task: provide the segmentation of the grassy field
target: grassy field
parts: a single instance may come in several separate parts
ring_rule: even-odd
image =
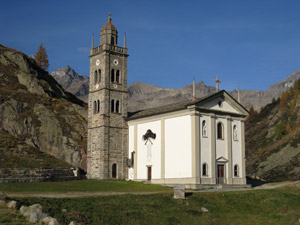
[[[12,184],[1,184],[0,189],[10,193],[24,193],[24,197],[18,199],[27,205],[38,203],[42,205],[44,212],[56,218],[63,224],[69,224],[69,222],[74,220],[83,224],[95,225],[104,224],[198,224],[243,224],[247,225],[260,224],[264,225],[273,224],[291,225],[299,224],[300,214],[300,189],[295,187],[290,187],[268,190],[234,191],[230,192],[200,192],[188,193],[186,200],[174,200],[172,189],[154,185],[146,185],[138,182],[83,180],[81,181],[34,183]],[[128,192],[142,192],[157,191],[157,194],[145,195],[129,195],[88,197],[66,198],[32,198],[26,197],[26,193],[41,193],[52,192],[52,193],[73,192],[97,192],[101,191]],[[10,224],[1,222],[2,217],[8,221],[8,215],[0,211],[0,224]],[[201,212],[202,207],[208,208],[209,212]],[[12,220],[16,216],[11,216]]]
[[[150,185],[139,182],[127,181],[111,181],[89,180],[73,180],[75,181],[55,182],[50,182],[28,183],[10,183],[0,184],[0,190],[1,190],[9,194],[10,193],[54,193],[77,192],[154,192],[169,192],[173,190],[172,188],[160,186],[161,185]]]
[[[45,211],[49,214],[56,217],[62,224],[67,224],[73,220],[85,224],[95,225],[102,224],[187,224],[239,224],[252,225],[260,224],[264,225],[271,224],[279,224],[286,225],[299,224],[300,214],[300,190],[295,188],[284,188],[280,189],[227,192],[220,192],[194,193],[185,200],[175,200],[171,193],[147,195],[133,195],[111,196],[54,199],[48,198],[20,198],[20,200],[27,204],[40,203]],[[206,208],[210,211],[205,213],[201,211],[201,206]]]
[[[15,210],[7,208],[6,206],[0,204],[0,224],[11,225],[21,225],[19,224],[26,225],[32,225],[31,223],[27,222],[25,217],[23,217],[19,212],[18,214]]]

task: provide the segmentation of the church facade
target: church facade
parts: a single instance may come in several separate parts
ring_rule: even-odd
[[[147,180],[153,183],[164,184],[186,184],[193,188],[202,185],[226,184],[235,185],[246,184],[245,161],[244,120],[248,114],[247,110],[225,91],[220,91],[206,97],[159,107],[139,112],[128,118],[129,134],[129,145],[128,154],[132,160],[128,175],[129,180]]]
[[[245,159],[244,121],[249,112],[225,91],[219,91],[201,99],[194,98],[188,101],[163,106],[133,113],[127,113],[128,98],[127,87],[127,63],[128,51],[126,47],[126,38],[124,38],[124,47],[118,46],[118,35],[116,27],[112,24],[110,15],[107,22],[102,28],[100,34],[100,45],[95,48],[93,40],[90,57],[90,84],[88,108],[88,145],[87,158],[88,162],[87,173],[88,178],[147,181],[159,184],[185,184],[195,188],[199,185],[228,184],[237,185],[246,184]]]

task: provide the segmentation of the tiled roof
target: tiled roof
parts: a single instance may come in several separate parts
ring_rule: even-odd
[[[181,102],[175,103],[170,104],[157,107],[143,110],[134,112],[129,112],[128,115],[127,120],[131,120],[145,117],[150,116],[166,113],[182,110],[187,108],[188,106],[197,104],[198,103],[201,101],[214,95],[216,95],[224,91],[219,91],[221,92],[214,93],[204,97],[195,99],[196,100],[189,100]]]

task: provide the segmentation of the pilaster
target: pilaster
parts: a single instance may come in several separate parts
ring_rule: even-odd
[[[200,117],[198,112],[197,111],[193,111],[191,115],[191,126],[192,130],[191,134],[192,148],[192,178],[196,179],[197,181],[195,182],[200,183]]]
[[[211,115],[210,116],[210,123],[211,127],[210,130],[211,144],[210,142],[211,148],[211,178],[213,183],[211,184],[216,184],[216,132],[215,115],[213,114]]]
[[[165,119],[161,119],[161,179],[164,180],[165,178]]]
[[[137,124],[134,124],[134,152],[135,150],[134,159],[134,180],[138,179],[137,178],[137,170],[138,156],[139,152],[138,154],[137,141],[138,141],[137,136],[138,129],[137,128]]]
[[[240,125],[241,133],[240,131],[241,135],[241,161],[242,163],[241,168],[242,166],[241,171],[241,177],[243,180],[244,184],[246,184],[246,172],[245,155],[245,125],[244,121],[242,121],[240,122],[241,126]]]
[[[227,157],[228,161],[227,166],[227,184],[232,184],[232,170],[233,172],[232,163],[232,121],[231,117],[228,117],[227,120]]]

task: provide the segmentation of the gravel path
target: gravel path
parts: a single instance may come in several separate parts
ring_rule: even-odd
[[[146,195],[164,193],[162,192],[67,192],[65,193],[15,193],[7,194],[8,196],[12,198],[15,197],[37,197],[56,198],[65,198],[84,197],[101,196],[105,196],[124,195],[128,195],[126,194],[133,195]]]
[[[15,197],[35,197],[56,198],[69,198],[82,197],[103,196],[107,196],[128,195],[148,195],[155,194],[168,193],[172,193],[170,192],[68,192],[64,193],[12,193],[7,195],[12,198]],[[285,182],[276,184],[269,183],[259,186],[252,188],[229,188],[231,187],[219,188],[208,189],[198,190],[188,190],[185,192],[211,192],[238,191],[260,190],[265,189],[274,189],[283,187],[288,186],[295,186],[299,188],[300,188],[300,181],[293,181],[289,182]]]

